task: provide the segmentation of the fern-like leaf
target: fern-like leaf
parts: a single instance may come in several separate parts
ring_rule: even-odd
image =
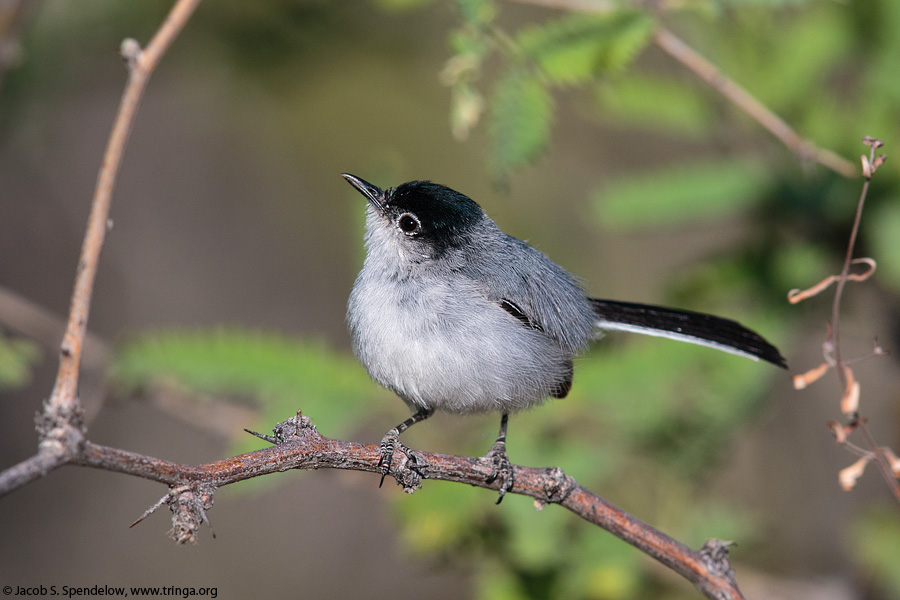
[[[533,160],[545,146],[548,140],[553,112],[552,96],[541,81],[520,70],[512,70],[496,86],[492,100],[490,129],[493,143],[492,161],[495,173],[504,174]]]
[[[568,85],[584,83],[597,74],[618,72],[625,68],[648,43],[652,32],[653,20],[643,12],[624,12],[607,15],[571,14],[541,26],[527,27],[518,34],[517,40],[524,53],[538,64],[544,74],[555,83]]]

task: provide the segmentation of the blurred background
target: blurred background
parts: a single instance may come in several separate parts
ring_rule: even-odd
[[[889,158],[900,136],[900,5],[892,0],[843,1],[691,0],[647,4],[624,2],[493,2],[223,0],[201,5],[150,81],[124,158],[94,296],[81,390],[92,441],[187,464],[203,463],[262,446],[241,428],[265,431],[302,409],[324,435],[372,443],[407,415],[405,405],[372,383],[351,355],[344,320],[346,300],[363,257],[363,199],[338,176],[349,171],[386,188],[413,179],[432,179],[472,196],[505,231],[527,240],[580,277],[591,295],[684,307],[738,319],[778,344],[796,374],[821,363],[832,292],[790,307],[785,295],[839,271],[862,184],[795,155],[653,43],[653,27],[667,26],[811,141],[857,164],[864,134],[882,138]],[[0,500],[0,585],[217,586],[221,598],[288,595],[384,598],[697,598],[694,588],[614,537],[553,506],[537,512],[528,498],[510,496],[498,507],[493,492],[428,480],[413,497],[369,474],[328,471],[281,474],[221,489],[197,546],[178,547],[166,536],[171,516],[163,510],[131,529],[127,526],[166,492],[158,483],[68,466]],[[511,419],[508,454],[517,465],[558,466],[600,495],[695,549],[710,537],[735,540],[731,559],[747,598],[900,599],[900,510],[885,481],[871,465],[851,492],[841,491],[837,474],[857,458],[836,444],[825,423],[841,419],[835,374],[798,393],[785,372],[736,357],[667,341],[610,333],[578,362],[572,395]],[[0,10],[0,469],[34,453],[33,416],[50,393],[80,245],[101,158],[127,74],[116,49],[127,36],[146,44],[170,7],[170,2],[2,1]],[[856,253],[879,261],[875,278],[847,289],[841,319],[844,358],[870,355],[874,339],[887,348],[897,347],[900,280],[900,173],[891,157],[873,179]],[[857,362],[862,412],[877,443],[900,449],[897,357]],[[498,418],[438,415],[404,439],[414,449],[480,455],[493,443]]]

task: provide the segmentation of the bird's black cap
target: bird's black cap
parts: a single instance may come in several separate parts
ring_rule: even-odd
[[[405,213],[413,215],[422,224],[421,233],[423,237],[431,237],[433,241],[453,245],[454,237],[466,231],[485,217],[481,207],[469,197],[445,186],[428,181],[412,181],[384,190],[356,176],[346,173],[341,175],[368,199],[370,203],[389,219],[393,220]]]

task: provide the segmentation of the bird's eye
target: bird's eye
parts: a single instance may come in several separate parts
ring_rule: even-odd
[[[418,233],[421,227],[420,222],[417,217],[410,213],[403,213],[397,220],[397,225],[406,234],[410,235]]]

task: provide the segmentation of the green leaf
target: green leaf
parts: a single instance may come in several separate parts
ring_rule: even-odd
[[[377,6],[383,10],[390,12],[402,12],[414,10],[422,8],[429,4],[433,3],[434,0],[376,0],[375,2]]]
[[[821,89],[828,84],[826,78],[847,50],[850,39],[846,30],[840,26],[841,15],[822,12],[798,20],[785,29],[773,40],[773,44],[754,65],[756,70],[753,86],[754,93],[772,107],[782,107],[791,103],[805,106],[810,103],[807,90]]]
[[[897,558],[900,554],[900,520],[895,511],[886,509],[874,510],[853,522],[853,545],[857,550],[851,554],[877,582],[886,593],[885,597],[900,598],[900,572],[897,568]]]
[[[575,84],[584,82],[599,72],[615,72],[624,69],[648,42],[652,32],[653,20],[643,12],[597,15],[571,14],[541,26],[525,27],[516,38],[524,53],[537,62],[543,73],[556,83],[565,84]]]
[[[536,79],[520,71],[514,70],[506,75],[496,86],[491,104],[491,117],[490,128],[493,144],[492,161],[495,172],[503,174],[526,164],[535,158],[545,146],[549,137],[553,107],[552,97],[543,84]]]
[[[31,379],[31,370],[41,355],[39,346],[30,340],[6,337],[0,331],[0,390],[21,387],[29,383]]]
[[[492,46],[488,42],[481,28],[470,25],[465,25],[450,32],[449,37],[449,41],[450,47],[454,55],[472,55],[482,58],[490,52]]]
[[[698,134],[708,131],[712,121],[708,98],[698,87],[673,80],[646,76],[639,73],[631,73],[627,76],[598,86],[596,95],[601,112],[608,122],[619,127],[629,126],[647,130],[663,128],[675,133]],[[660,98],[665,98],[665,102],[660,102]]]
[[[464,20],[471,23],[482,24],[490,23],[496,17],[497,11],[495,3],[491,0],[457,0],[457,4]]]
[[[600,221],[606,226],[623,229],[643,227],[668,226],[716,218],[745,209],[754,203],[767,180],[767,174],[760,165],[744,161],[722,161],[691,164],[639,175],[611,183],[594,194],[594,201]]]
[[[235,329],[221,329],[213,331],[173,331],[150,334],[127,342],[120,351],[113,367],[114,380],[127,388],[138,388],[160,381],[172,381],[199,394],[218,394],[228,397],[247,397],[262,408],[258,428],[265,430],[302,409],[326,435],[337,435],[353,420],[349,418],[376,388],[355,360],[336,353],[319,342],[297,340],[273,334]]]

